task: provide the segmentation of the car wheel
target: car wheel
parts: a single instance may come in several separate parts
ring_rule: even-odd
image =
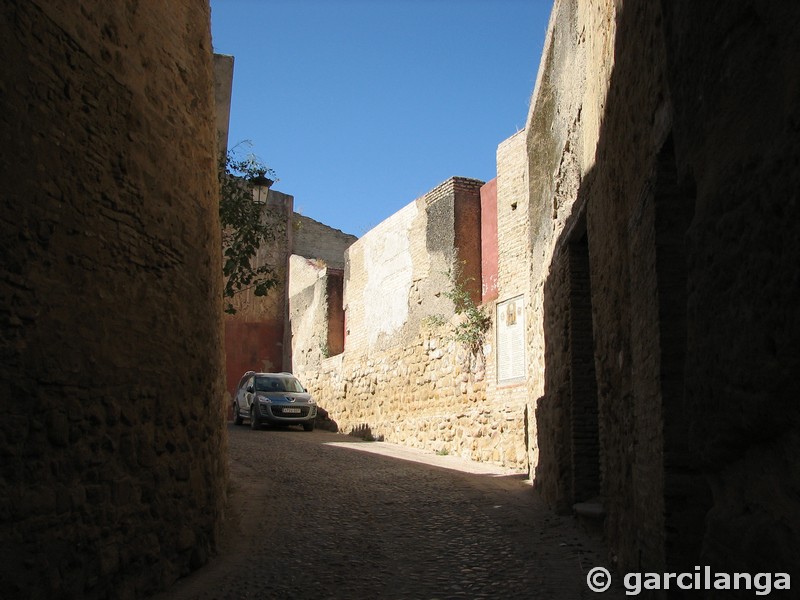
[[[314,421],[310,421],[302,424],[304,431],[309,432],[314,430],[315,425]]]
[[[234,403],[234,409],[233,407],[234,417],[233,421],[235,425],[241,425],[243,421],[239,409],[239,407],[238,403]]]
[[[255,430],[260,429],[260,423],[258,418],[256,414],[256,407],[254,402],[250,407],[250,421],[251,429]]]

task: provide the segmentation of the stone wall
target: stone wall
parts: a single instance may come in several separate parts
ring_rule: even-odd
[[[800,578],[800,478],[795,461],[800,451],[800,410],[798,385],[800,322],[798,316],[800,247],[798,190],[800,186],[800,74],[795,66],[800,58],[796,29],[800,23],[800,5],[790,1],[763,3],[740,0],[726,4],[724,11],[693,2],[664,3],[666,78],[672,103],[675,177],[680,188],[679,206],[689,204],[690,222],[657,226],[658,235],[683,228],[687,258],[684,289],[686,330],[685,397],[675,397],[666,409],[688,415],[688,427],[676,431],[668,412],[664,422],[673,448],[688,451],[690,468],[704,472],[711,497],[704,519],[701,561],[729,568],[785,569]],[[675,470],[670,484],[678,496],[686,486],[684,472]],[[674,203],[668,188],[657,196],[668,215]],[[677,319],[660,307],[664,323]],[[666,265],[658,277],[673,278]],[[626,30],[630,36],[638,24],[633,20]]]
[[[387,349],[415,338],[422,320],[435,314],[452,314],[452,303],[441,292],[450,288],[449,273],[456,262],[464,264],[463,275],[471,280],[468,284],[476,298],[480,299],[480,206],[479,189],[482,181],[460,178],[451,178],[382,222],[349,247],[346,254],[344,305],[347,323],[347,349],[356,352],[366,352]]]
[[[800,52],[792,32],[800,19],[800,9],[792,2],[760,3],[742,0],[719,6],[691,2],[555,2],[526,130],[530,234],[532,254],[529,348],[534,364],[528,386],[536,422],[529,433],[535,486],[557,509],[570,510],[575,502],[592,501],[605,511],[604,528],[621,571],[691,570],[696,564],[713,564],[716,571],[797,571],[799,479],[791,464],[798,450],[796,384],[792,373],[800,359],[787,340],[797,336],[798,279],[785,276],[798,263],[797,210],[798,118],[797,71],[791,67]]]
[[[342,352],[344,348],[343,268],[345,251],[357,238],[295,213],[293,220],[292,253],[289,264],[288,301],[290,339],[287,343],[291,353],[291,360],[287,361],[287,368],[302,370],[306,365]]]
[[[29,0],[0,6],[0,52],[4,73],[0,90],[3,202],[0,212],[0,317],[2,321],[0,417],[0,588],[7,598],[141,598],[204,563],[214,550],[223,513],[226,469],[222,405],[221,294],[212,59],[207,2],[133,3],[92,1]]]
[[[331,352],[328,341],[330,334],[329,311],[332,305],[337,304],[342,311],[342,299],[340,293],[338,297],[329,295],[329,280],[328,269],[322,261],[293,255],[290,260],[289,316],[292,334],[292,369],[295,373],[304,371],[306,365],[315,364],[331,355],[340,353],[341,349],[337,348],[339,352]],[[341,274],[338,282],[341,286]]]
[[[232,91],[234,64],[234,57],[229,55],[214,54],[213,60],[214,70],[214,82],[216,114],[215,119],[217,130],[217,140],[219,152],[223,154],[227,151]]]
[[[293,219],[292,254],[307,258],[320,260],[332,268],[339,269],[344,269],[344,252],[352,243],[356,241],[357,237],[332,228],[305,216],[295,213]]]
[[[524,430],[517,405],[487,399],[485,372],[480,364],[471,363],[461,347],[450,339],[451,328],[430,326],[426,324],[405,345],[366,354],[348,352],[323,360],[313,368],[297,371],[300,377],[332,421],[327,425],[341,432],[495,464],[524,472],[526,465]]]
[[[613,38],[614,9],[603,2],[592,2],[581,5],[571,2],[555,2],[526,126],[524,159],[527,171],[524,194],[527,198],[526,210],[529,222],[531,304],[528,337],[530,364],[528,388],[534,425],[531,430],[531,467],[537,489],[560,511],[571,511],[573,503],[590,499],[575,496],[573,462],[572,354],[570,348],[570,306],[572,274],[570,270],[570,241],[578,242],[585,229],[580,213],[577,194],[582,179],[594,161],[593,146],[597,141],[599,111],[603,104],[608,83],[608,64],[614,64],[608,41]],[[591,28],[592,36],[578,36],[575,32]]]
[[[452,303],[443,293],[453,286],[447,272],[460,260],[465,282],[474,299],[481,300],[481,237],[480,192],[481,182],[453,177],[389,218],[352,245],[346,253],[344,301],[346,312],[346,341],[344,354],[328,358],[319,349],[324,330],[321,317],[331,299],[325,294],[327,274],[313,262],[296,263],[298,276],[309,283],[297,285],[303,290],[292,294],[292,303],[301,309],[293,319],[293,342],[296,348],[294,370],[331,417],[336,430],[494,463],[520,470],[525,470],[524,402],[487,399],[486,365],[493,352],[489,343],[479,357],[472,357],[451,338],[456,318]]]
[[[274,190],[261,189],[262,195],[267,194],[261,218],[275,222],[275,238],[261,247],[253,261],[254,266],[271,265],[276,268],[278,283],[265,296],[257,297],[250,290],[239,294],[232,300],[236,313],[225,317],[227,387],[229,396],[245,371],[252,370],[269,372],[290,370],[295,360],[306,361],[303,357],[311,348],[315,356],[340,350],[343,343],[342,284],[341,270],[344,264],[344,251],[358,238],[327,226],[293,211],[294,197]],[[291,297],[316,281],[316,267],[323,268],[328,265],[340,272],[337,276],[326,278],[326,282],[338,281],[338,288],[324,290],[315,299],[313,287],[302,298],[298,297],[292,307]],[[335,296],[339,298],[335,303],[324,306],[315,304]],[[304,267],[313,264],[311,280],[304,276]],[[338,322],[335,332],[327,326],[331,322]]]
[[[529,360],[524,335],[520,336],[517,344],[510,344],[503,340],[500,330],[508,320],[502,311],[512,306],[520,310],[519,327],[523,328],[530,319],[530,288],[528,275],[530,259],[530,241],[528,235],[527,198],[525,185],[527,181],[524,132],[519,132],[500,144],[497,149],[496,199],[493,217],[496,222],[497,265],[496,288],[496,300],[485,305],[485,310],[493,316],[493,326],[487,334],[486,357],[487,394],[494,402],[507,406],[513,415],[515,426],[523,435],[523,448],[528,448],[527,431],[531,424],[528,415],[527,391],[525,387]],[[518,363],[522,365],[515,377],[509,378],[501,364]],[[529,469],[529,460],[527,456],[520,466]]]
[[[665,445],[660,408],[665,391],[660,373],[658,308],[652,302],[658,295],[653,261],[655,237],[645,210],[654,158],[667,135],[657,90],[663,85],[663,57],[659,43],[650,43],[647,53],[619,52],[621,15],[615,7],[604,2],[556,2],[526,129],[532,250],[533,319],[529,339],[531,353],[537,362],[529,386],[536,422],[531,441],[535,486],[558,510],[569,511],[579,503],[594,503],[605,512],[605,530],[618,562],[625,570],[660,569],[678,564],[665,555]],[[637,48],[641,37],[660,35],[655,25],[660,10],[652,3],[642,3],[635,11],[641,30],[630,43]],[[611,107],[623,116],[611,135]],[[684,523],[690,531],[701,524],[690,519]],[[621,64],[632,69],[620,77]]]

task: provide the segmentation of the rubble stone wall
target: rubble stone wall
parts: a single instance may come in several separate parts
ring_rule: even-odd
[[[292,254],[311,259],[323,260],[328,266],[339,269],[344,269],[344,251],[358,238],[354,236],[332,228],[325,225],[308,217],[295,213],[293,217],[292,228]]]
[[[328,414],[331,421],[328,426],[342,432],[500,465],[522,472],[526,471],[525,437],[518,406],[514,403],[497,402],[487,398],[485,373],[480,364],[471,363],[459,346],[451,340],[448,327],[423,327],[417,335],[402,346],[367,354],[346,353],[323,360],[315,368],[299,372],[302,380]]]
[[[208,3],[177,0],[167,3],[34,0],[3,3],[0,9],[0,56],[4,71],[0,94],[3,200],[0,210],[0,316],[2,332],[0,370],[0,588],[7,598],[136,598],[161,589],[205,562],[215,548],[224,511],[226,475],[223,391],[220,254],[214,89]]]
[[[337,430],[494,463],[522,471],[526,470],[524,402],[515,397],[499,400],[487,397],[487,365],[493,356],[490,342],[478,356],[471,356],[451,337],[456,321],[452,303],[443,293],[452,287],[448,272],[456,261],[462,261],[466,284],[475,299],[480,299],[480,181],[452,178],[412,203],[363,236],[348,249],[345,276],[346,342],[343,354],[327,358],[319,355],[319,342],[310,338],[321,335],[323,330],[307,327],[308,334],[294,336],[295,347],[307,348],[303,354],[295,354],[295,372],[316,397]],[[313,273],[303,280],[315,281],[293,295],[298,305],[313,306],[318,317],[326,309],[317,302],[323,298],[324,276],[320,271],[317,281]],[[303,273],[313,271],[315,266],[306,264]]]
[[[527,126],[532,305],[529,346],[535,364],[528,385],[536,419],[529,435],[535,486],[553,506],[570,511],[599,477],[599,494],[592,500],[605,510],[604,529],[621,571],[691,570],[693,564],[714,564],[719,571],[797,571],[798,475],[792,465],[798,450],[796,384],[797,355],[788,341],[797,334],[797,278],[787,277],[800,256],[796,233],[798,120],[797,71],[791,66],[800,53],[792,30],[800,21],[797,3],[738,0],[721,7],[691,2],[555,2]],[[585,388],[589,366],[583,358],[587,342],[593,347],[596,393]],[[591,342],[583,315],[591,304]],[[587,411],[596,411],[597,425],[593,430]],[[596,394],[596,402],[585,402],[585,393]],[[588,258],[588,286],[583,272]]]

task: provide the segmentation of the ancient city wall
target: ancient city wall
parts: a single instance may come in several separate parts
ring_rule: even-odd
[[[290,369],[294,359],[292,354],[297,351],[300,361],[307,350],[307,343],[312,337],[319,340],[313,346],[316,353],[341,351],[343,333],[342,294],[342,269],[344,265],[344,251],[358,238],[327,226],[293,211],[294,197],[277,191],[257,188],[254,193],[257,200],[260,192],[263,205],[262,218],[274,223],[275,238],[260,247],[253,261],[254,266],[268,265],[273,266],[277,275],[277,285],[269,290],[266,296],[256,296],[249,290],[236,295],[232,302],[237,313],[225,316],[227,381],[228,394],[232,394],[243,373],[249,370],[264,371],[281,371]],[[290,297],[312,282],[304,277],[302,271],[306,264],[338,270],[338,285],[316,297],[321,302],[330,297],[339,297],[336,301],[314,313],[314,291],[310,290],[311,298],[291,306]],[[301,335],[296,340],[292,332],[292,321],[296,324],[295,330],[304,332],[310,327],[308,336]],[[333,330],[329,328],[329,323],[338,323]]]
[[[525,130],[526,190],[531,256],[530,266],[531,306],[527,340],[531,363],[528,389],[535,425],[531,432],[531,464],[537,488],[561,510],[570,510],[576,499],[573,491],[570,375],[568,343],[548,342],[544,334],[551,330],[569,335],[569,287],[560,266],[558,240],[567,226],[573,227],[580,209],[577,205],[577,191],[582,178],[594,161],[592,149],[597,139],[598,109],[603,103],[607,80],[606,61],[612,61],[607,45],[597,42],[614,34],[609,29],[615,18],[606,3],[592,2],[579,6],[572,2],[555,2]],[[548,277],[564,283],[544,289]],[[592,27],[592,36],[579,36],[574,33]]]
[[[343,271],[329,268],[323,261],[292,255],[290,262],[289,316],[292,330],[291,348],[292,352],[292,368],[294,372],[303,372],[307,365],[316,365],[321,360],[340,353],[344,350],[344,317],[342,292],[343,288]]]
[[[460,347],[450,339],[450,328],[423,325],[417,335],[403,346],[364,355],[348,352],[324,360],[315,368],[297,373],[332,419],[331,426],[342,432],[496,464],[521,471],[525,471],[525,441],[517,407],[486,398],[485,371],[479,366],[472,366]]]
[[[214,75],[214,91],[216,112],[215,119],[217,130],[217,139],[218,149],[221,155],[227,151],[233,78],[234,64],[234,57],[229,55],[223,55],[215,53],[213,57]]]
[[[800,23],[800,6],[793,2],[760,3],[737,0],[720,11],[702,3],[664,3],[666,78],[672,103],[674,151],[672,175],[659,159],[657,207],[671,216],[674,194],[690,218],[673,225],[666,216],[657,221],[657,231],[667,247],[669,233],[682,232],[686,241],[685,314],[669,315],[668,306],[659,306],[665,322],[686,321],[685,401],[668,408],[665,419],[666,435],[684,434],[693,467],[705,473],[711,498],[702,539],[702,564],[792,571],[794,587],[800,553],[800,480],[795,461],[800,451],[798,385],[800,322],[798,318],[800,243],[797,225],[800,221],[800,111],[797,28]],[[689,415],[687,431],[676,431],[674,413]],[[667,281],[675,277],[664,264],[659,275]],[[673,484],[680,502],[683,480]]]
[[[306,216],[295,213],[293,217],[292,230],[292,254],[311,259],[320,260],[332,268],[339,269],[344,269],[344,251],[358,238],[354,236],[332,228]]]
[[[660,400],[656,323],[651,320],[653,283],[632,276],[647,277],[653,265],[638,262],[652,250],[652,229],[636,217],[635,202],[642,199],[654,155],[666,134],[658,120],[657,94],[663,62],[658,43],[652,43],[651,54],[640,56],[628,51],[623,59],[616,53],[618,12],[606,2],[556,2],[526,128],[532,253],[531,276],[533,311],[528,337],[529,349],[536,362],[528,386],[535,422],[531,443],[535,486],[558,510],[571,511],[581,503],[594,504],[605,513],[605,529],[615,554],[626,569],[665,565],[664,478],[662,419],[654,404]],[[622,59],[648,65],[648,85],[633,77],[615,89],[631,114],[613,142],[606,144],[610,156],[623,157],[630,136],[639,138],[634,155],[611,166],[599,152],[611,101],[612,71]],[[656,128],[648,130],[644,123],[656,122]]]
[[[4,70],[0,104],[3,136],[0,175],[5,187],[0,215],[0,317],[2,324],[0,419],[0,589],[6,598],[141,598],[204,563],[214,550],[223,513],[226,472],[222,393],[221,291],[212,62],[208,3],[181,1],[162,3],[28,1],[3,3],[0,9],[0,56]]]
[[[791,570],[797,567],[797,482],[789,463],[797,452],[795,384],[789,370],[796,367],[797,353],[788,350],[788,335],[796,330],[787,299],[799,289],[781,274],[797,261],[795,188],[797,184],[797,100],[784,95],[799,78],[790,66],[799,53],[790,31],[798,22],[798,8],[789,2],[764,5],[744,0],[720,7],[691,2],[659,3],[556,2],[527,125],[532,303],[528,350],[541,365],[533,369],[528,385],[535,418],[530,441],[536,488],[555,506],[566,511],[587,504],[601,508],[611,549],[622,571],[680,569],[703,563],[730,570]]]
[[[453,286],[447,274],[455,260],[460,262],[474,298],[480,299],[480,182],[454,177],[415,201],[366,234],[348,249],[345,276],[346,343],[343,354],[327,358],[314,354],[320,343],[311,334],[295,336],[295,344],[309,348],[305,354],[296,356],[295,370],[330,416],[338,430],[440,452],[444,452],[525,470],[524,424],[518,403],[495,402],[486,397],[486,358],[473,359],[452,338],[453,303],[442,293]],[[314,298],[323,298],[324,273],[319,270],[315,286],[305,285],[303,295],[294,293],[299,305],[315,303]],[[316,266],[305,263],[306,274]]]
[[[480,293],[480,216],[479,188],[482,182],[460,178],[451,178],[424,196],[411,203],[368,232],[348,249],[346,256],[345,279],[345,309],[347,317],[347,350],[364,353],[389,348],[415,337],[422,320],[433,315],[452,313],[452,304],[441,292],[450,287],[448,273],[456,262],[464,264],[464,277],[473,279],[469,284],[478,298]]]

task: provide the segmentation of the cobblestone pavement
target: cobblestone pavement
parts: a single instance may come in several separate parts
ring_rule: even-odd
[[[159,599],[361,598],[432,599],[467,598],[536,599],[623,598],[619,588],[598,595],[587,588],[586,575],[591,567],[605,565],[605,555],[598,540],[588,537],[572,518],[556,516],[538,501],[524,477],[453,457],[439,456],[380,442],[368,442],[319,430],[309,433],[294,428],[257,431],[229,425],[231,493],[227,527],[219,555],[199,571],[180,581]]]

